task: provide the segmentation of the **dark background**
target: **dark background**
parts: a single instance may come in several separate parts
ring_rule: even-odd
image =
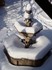
[[[48,0],[35,0],[39,5],[48,15],[52,20],[52,6],[49,2]]]

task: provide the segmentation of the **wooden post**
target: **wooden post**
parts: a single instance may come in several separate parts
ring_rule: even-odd
[[[0,0],[0,7],[4,6],[5,5],[5,1],[4,0]]]

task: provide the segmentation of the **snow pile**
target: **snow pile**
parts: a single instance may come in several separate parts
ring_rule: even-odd
[[[41,21],[43,25],[44,25],[50,29],[52,30],[52,20],[44,11],[42,12],[39,14],[38,13],[37,19]]]
[[[23,58],[35,60],[43,58],[45,55],[46,53],[47,55],[47,53],[51,48],[51,44],[50,40],[46,37],[45,36],[41,36],[38,38],[37,39],[37,43],[30,46],[30,48],[26,49],[24,47],[23,43],[21,42],[20,41],[16,35],[12,35],[8,37],[4,42],[5,47],[7,50],[9,55],[14,58],[16,59]]]
[[[32,25],[32,27],[26,27],[21,25],[23,24],[21,24],[14,19],[12,20],[15,22],[14,25],[19,32],[23,32],[30,33],[35,33],[39,31],[43,28],[42,24],[37,22]]]
[[[30,4],[28,4],[26,8],[27,11],[30,11],[32,8]]]

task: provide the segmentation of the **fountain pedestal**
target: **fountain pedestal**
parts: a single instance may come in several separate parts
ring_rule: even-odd
[[[12,35],[10,36],[4,41],[4,47],[5,45],[4,49],[5,47],[4,51],[10,63],[14,65],[23,66],[41,66],[50,55],[51,44],[50,40],[46,37],[44,36],[40,36],[39,39],[38,37],[36,41],[38,42],[36,44],[32,44],[28,49],[24,48],[26,46],[19,40],[18,36],[14,35]]]

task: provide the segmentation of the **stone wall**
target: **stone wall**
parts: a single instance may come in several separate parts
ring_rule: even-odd
[[[5,1],[4,0],[0,0],[0,7],[5,5]]]

